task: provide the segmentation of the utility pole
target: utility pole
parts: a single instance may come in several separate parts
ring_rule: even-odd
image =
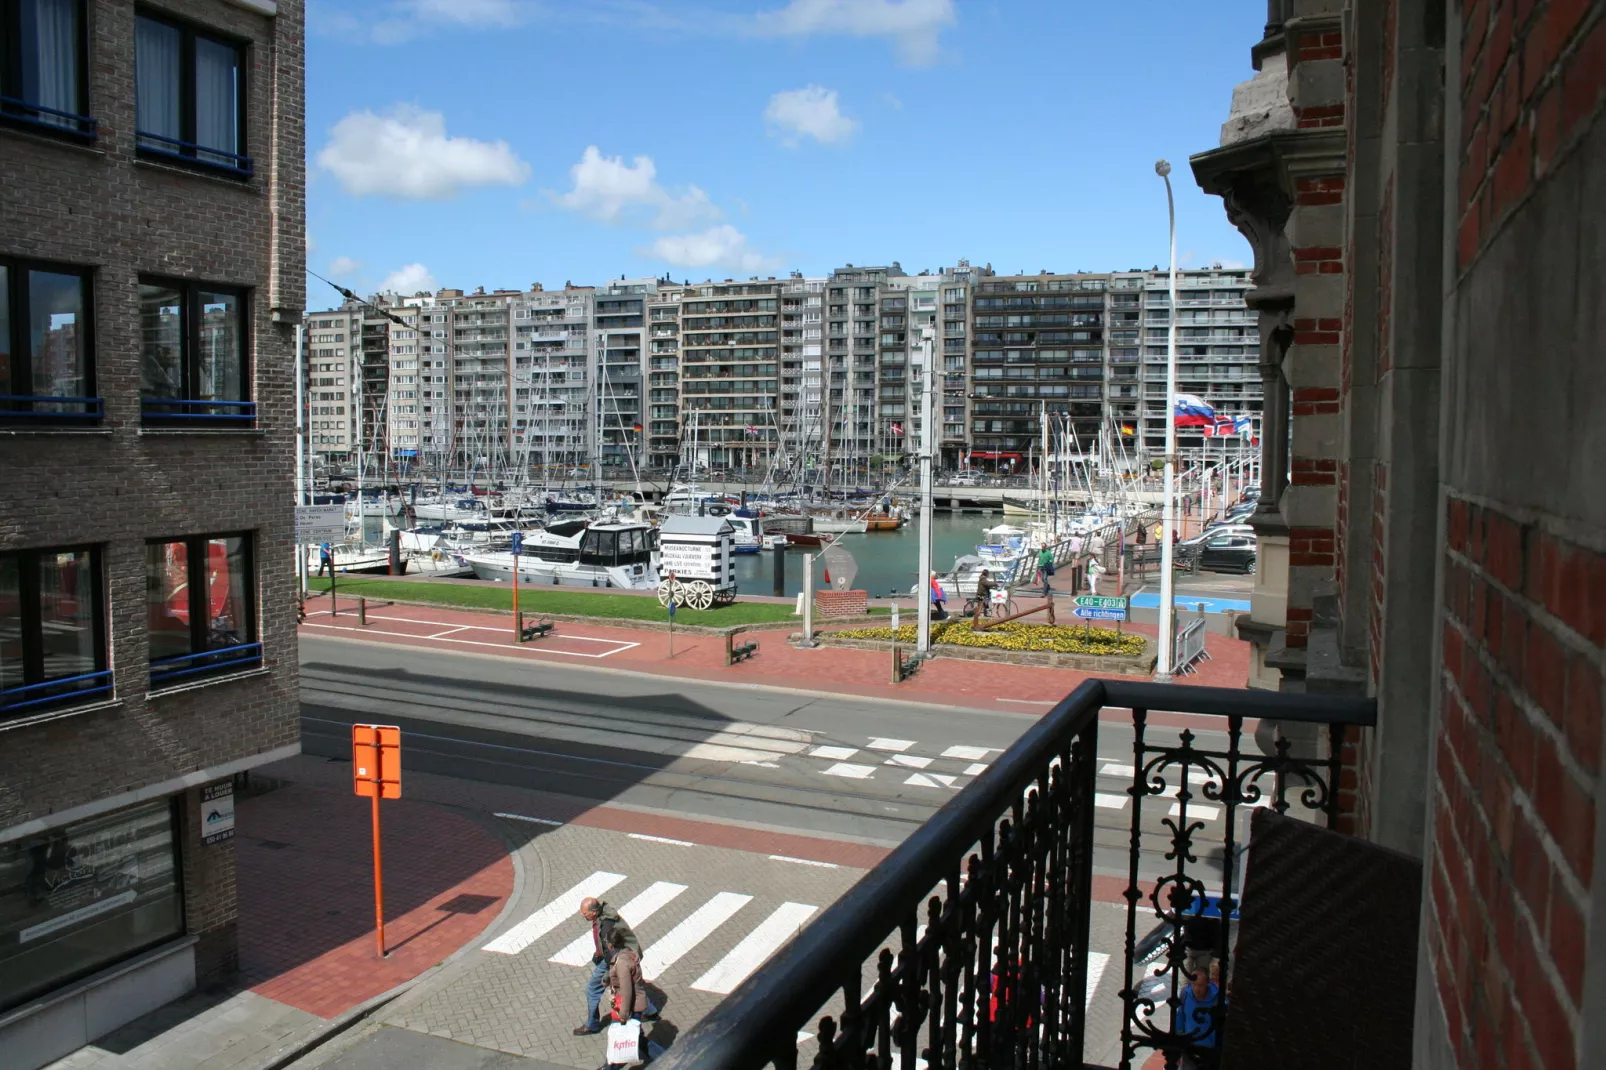
[[[922,420],[919,457],[921,486],[921,501],[919,527],[919,579],[917,590],[921,592],[917,602],[917,656],[925,657],[929,654],[932,605],[929,586],[932,572],[933,454],[935,439],[933,424],[933,396],[935,392],[936,377],[933,365],[934,349],[934,329],[926,326],[922,331],[921,347],[923,356],[922,400],[921,404]]]
[[[1170,181],[1171,165],[1163,159],[1155,163],[1155,171],[1164,181],[1168,204],[1170,252],[1169,261],[1169,300],[1167,354],[1167,376],[1162,520],[1161,573],[1157,662],[1154,680],[1164,682],[1172,680],[1175,619],[1173,568],[1174,564],[1173,540],[1176,522],[1174,493],[1176,473],[1177,318],[1176,235],[1174,199]]]

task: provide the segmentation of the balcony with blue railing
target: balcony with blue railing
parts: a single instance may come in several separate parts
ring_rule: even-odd
[[[111,670],[98,670],[0,690],[0,720],[11,720],[102,700],[111,696],[113,687]]]
[[[254,160],[249,156],[145,131],[136,131],[137,150],[142,156],[202,167],[238,177],[248,178],[254,175]]]
[[[164,426],[179,429],[249,429],[255,426],[258,405],[254,401],[232,400],[141,397],[141,423],[146,426]]]
[[[0,120],[47,134],[62,135],[85,141],[94,141],[98,134],[97,120],[91,117],[53,108],[18,98],[0,95]]]
[[[104,420],[104,403],[102,398],[86,396],[17,395],[0,394],[0,426],[16,427],[89,427],[99,425]]]
[[[659,1070],[752,1070],[774,1068],[1077,1068],[1199,1065],[1212,1068],[1231,1047],[1234,1009],[1251,1029],[1254,1019],[1220,998],[1192,1015],[1185,1012],[1183,971],[1204,944],[1219,965],[1222,993],[1232,984],[1248,814],[1262,809],[1332,826],[1340,820],[1344,746],[1377,718],[1374,702],[1329,696],[1092,679],[1079,686],[994,763],[655,1061]],[[1093,925],[1095,892],[1124,915],[1124,926]],[[1118,977],[1119,995],[1094,1001],[1090,976]],[[1119,736],[1110,758],[1100,753],[1100,732]],[[1125,784],[1122,796],[1099,790],[1101,779]],[[1203,918],[1217,920],[1196,940]]]
[[[262,644],[258,642],[239,644],[195,653],[152,658],[150,664],[150,684],[152,688],[172,687],[209,675],[224,675],[259,668],[262,663]]]

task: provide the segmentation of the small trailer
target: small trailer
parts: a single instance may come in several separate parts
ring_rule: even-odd
[[[666,607],[672,599],[677,605],[700,610],[733,602],[737,592],[733,562],[735,529],[725,517],[671,515],[665,517],[659,529],[659,602]]]

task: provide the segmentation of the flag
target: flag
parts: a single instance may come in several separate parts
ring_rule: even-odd
[[[637,422],[632,425],[632,430],[638,433],[643,430],[643,424]]]
[[[1127,436],[1132,436],[1136,434],[1136,426],[1135,422],[1122,422],[1119,426],[1120,434]]]
[[[760,430],[757,426],[751,425],[746,425],[744,429],[747,435],[752,436],[758,435]]]
[[[902,424],[898,422],[892,422],[890,426],[893,434],[901,436],[905,434],[904,429]]]
[[[1253,425],[1252,417],[1245,415],[1234,416],[1235,433],[1241,436],[1249,435],[1252,433]]]
[[[1212,406],[1195,395],[1187,394],[1178,394],[1175,401],[1174,424],[1178,427],[1194,427],[1213,428],[1215,424],[1215,412]]]

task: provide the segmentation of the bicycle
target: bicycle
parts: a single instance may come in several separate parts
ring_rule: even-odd
[[[1002,617],[1012,617],[1019,611],[1014,599],[1006,597],[1005,601],[1001,603],[995,603],[972,596],[964,604],[963,615],[967,618],[975,618],[979,607],[983,617],[997,616]],[[998,611],[995,615],[994,610]]]

